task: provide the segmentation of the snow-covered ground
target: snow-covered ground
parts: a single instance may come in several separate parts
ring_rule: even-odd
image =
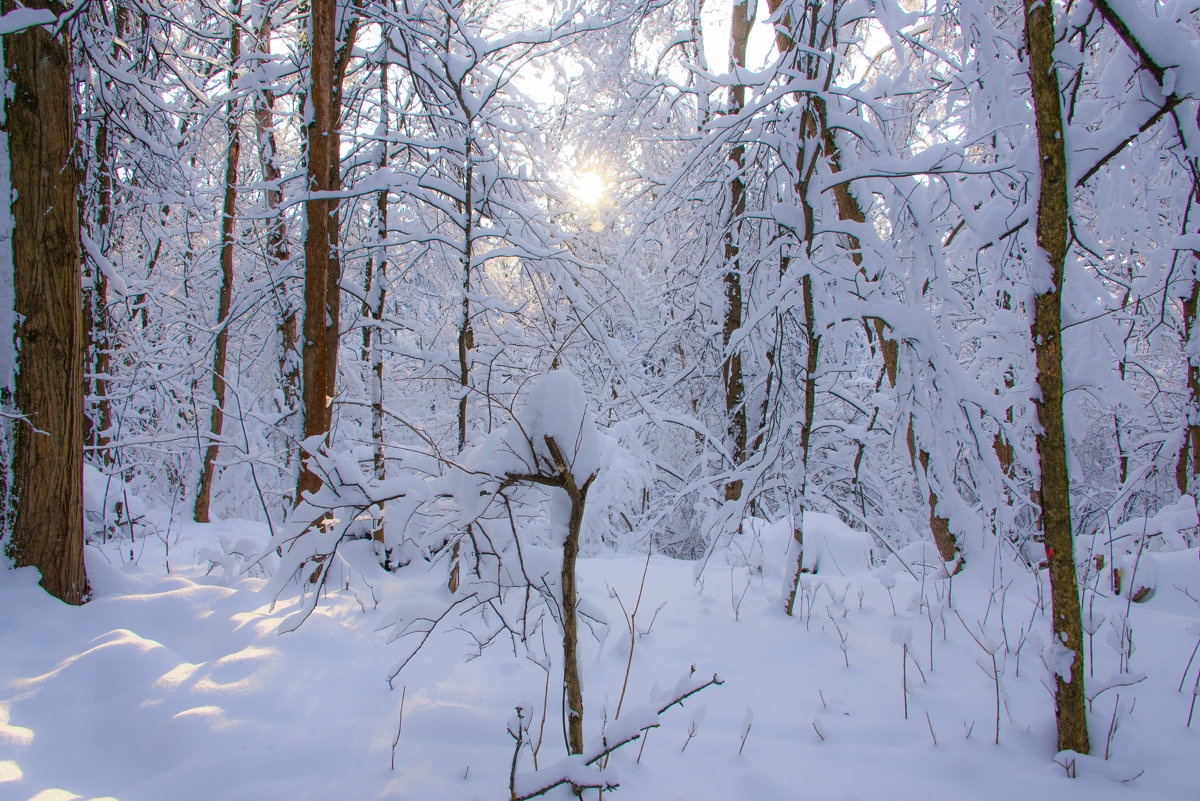
[[[759,557],[711,562],[697,583],[693,564],[654,557],[648,563],[623,714],[667,693],[694,670],[693,682],[716,674],[723,680],[663,715],[662,726],[613,754],[607,770],[627,799],[1038,799],[1200,799],[1200,708],[1187,728],[1200,656],[1184,674],[1200,634],[1200,562],[1195,549],[1154,554],[1158,590],[1143,604],[1086,592],[1095,628],[1088,659],[1093,757],[1075,759],[1073,781],[1056,761],[1052,700],[1043,653],[1049,637],[1035,579],[1014,565],[976,557],[954,581],[917,580],[893,560],[882,566],[846,565],[856,549],[825,546],[830,558],[805,583],[794,618],[783,615],[769,531]],[[170,535],[169,573],[163,540],[155,537],[88,549],[93,601],[79,609],[64,606],[40,590],[33,570],[0,571],[0,800],[112,798],[122,801],[297,801],[303,799],[508,799],[514,740],[508,731],[518,705],[540,743],[537,766],[544,773],[565,756],[557,682],[503,635],[481,651],[474,633],[448,625],[434,634],[389,686],[387,678],[416,644],[387,623],[417,619],[449,601],[443,569],[419,561],[390,575],[353,556],[307,623],[286,634],[297,605],[294,588],[273,604],[262,577],[238,577],[238,557],[213,570],[211,556],[266,543],[268,534],[255,524],[236,521],[178,529]],[[633,611],[646,560],[633,556],[581,560],[581,596],[609,625],[585,634],[581,655],[587,736],[597,739],[605,719],[610,730],[626,676],[630,639],[622,609]],[[1126,609],[1134,647],[1125,672],[1119,660]],[[530,748],[523,748],[517,774],[534,771]],[[1135,685],[1103,689],[1117,674]],[[560,657],[547,625],[547,653]],[[546,798],[573,797],[561,787]]]

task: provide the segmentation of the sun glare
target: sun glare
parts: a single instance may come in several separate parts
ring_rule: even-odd
[[[577,174],[571,188],[572,195],[580,204],[588,206],[597,206],[607,193],[608,185],[603,176],[596,172],[588,171]]]

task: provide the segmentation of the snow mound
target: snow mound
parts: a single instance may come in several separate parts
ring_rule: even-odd
[[[598,471],[601,463],[598,432],[583,389],[577,378],[567,370],[553,370],[533,380],[529,386],[526,403],[516,415],[517,422],[538,456],[548,462],[554,463],[545,439],[551,438],[563,452],[577,481],[581,483]]]
[[[834,515],[806,510],[803,519],[803,566],[807,572],[841,576],[863,575],[870,572],[872,561],[872,540],[869,534],[854,530]],[[743,522],[742,534],[735,536],[731,547],[735,557],[768,578],[788,579],[795,561],[795,542],[792,518],[770,521],[759,518],[748,518]]]

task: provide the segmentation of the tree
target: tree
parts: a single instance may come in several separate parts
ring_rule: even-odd
[[[265,241],[265,265],[277,311],[279,384],[281,398],[277,408],[281,416],[280,422],[292,436],[300,429],[295,423],[301,392],[301,360],[297,345],[297,301],[292,292],[288,291],[286,279],[289,273],[290,252],[283,206],[283,195],[274,109],[276,94],[274,84],[264,79],[254,92],[254,109],[255,131],[263,189],[263,200],[266,232]],[[259,69],[270,60],[270,45],[273,33],[273,15],[278,12],[279,4],[271,3],[257,9],[261,14],[253,40],[254,53],[259,63]],[[283,444],[283,464],[290,465],[294,450],[291,441]]]
[[[234,234],[237,194],[237,172],[241,143],[237,101],[232,96],[226,107],[228,143],[222,213],[220,258],[221,279],[216,323],[217,331],[212,372],[213,400],[209,441],[205,450],[199,487],[194,504],[194,519],[198,522],[208,522],[211,491],[225,415],[226,373],[229,333],[228,327],[234,276]],[[241,56],[239,20],[230,24],[229,88],[232,93],[237,82],[238,62]],[[240,11],[240,2],[233,11],[235,17]]]
[[[1068,669],[1056,668],[1056,713],[1059,750],[1072,750],[1083,755],[1089,752],[1084,681],[1083,633],[1074,554],[1063,406],[1062,298],[1069,215],[1066,157],[1058,79],[1054,58],[1055,36],[1052,9],[1044,0],[1025,0],[1025,33],[1037,133],[1040,177],[1036,224],[1035,284],[1034,317],[1031,331],[1037,362],[1036,378],[1041,395],[1033,400],[1042,432],[1037,436],[1043,528],[1050,569],[1053,627],[1056,648],[1064,648],[1071,661]]]
[[[385,185],[376,194],[375,215],[376,241],[374,245],[375,254],[368,258],[364,276],[363,317],[371,321],[363,325],[362,340],[362,361],[368,365],[370,374],[367,378],[370,388],[372,457],[373,477],[378,483],[384,481],[387,475],[384,441],[384,428],[385,390],[382,339],[384,333],[383,320],[387,288],[388,190]],[[385,56],[379,64],[379,81],[378,170],[382,171],[388,168],[389,111],[388,64]],[[381,504],[373,526],[372,537],[382,551],[386,542],[384,508]]]
[[[310,84],[306,102],[311,107],[309,121],[306,127],[307,183],[308,196],[305,202],[305,213],[308,225],[304,249],[305,271],[303,339],[303,434],[310,447],[315,449],[317,437],[323,439],[329,432],[329,341],[327,337],[327,285],[331,259],[330,221],[333,201],[322,194],[330,192],[333,173],[332,160],[337,157],[332,148],[335,124],[333,96],[336,0],[314,0],[311,4],[309,32],[310,52]],[[306,466],[301,468],[295,500],[299,504],[305,491],[314,491],[320,487],[321,479]],[[337,328],[336,318],[331,324]]]
[[[745,164],[745,145],[738,142],[729,153],[729,215],[724,243],[725,271],[723,276],[725,304],[722,338],[723,353],[722,370],[728,431],[728,445],[735,474],[745,459],[747,442],[747,421],[741,347],[734,339],[740,332],[743,316],[743,266],[740,260],[740,219],[746,212],[746,188],[743,175]],[[749,36],[755,20],[755,4],[742,0],[733,5],[731,23],[731,54],[733,71],[745,70]],[[729,114],[738,115],[745,106],[747,87],[736,79],[730,90]],[[742,478],[733,478],[726,484],[725,497],[727,501],[737,501],[742,497],[743,482]]]
[[[77,199],[78,169],[74,159],[75,129],[68,31],[35,26],[4,36],[5,68],[12,88],[6,98],[4,129],[8,134],[14,227],[12,238],[18,359],[14,402],[21,419],[14,422],[12,491],[16,506],[9,550],[17,566],[35,566],[42,572],[42,587],[69,604],[84,603],[89,592],[83,556],[83,513],[82,504],[84,353],[79,225]],[[33,2],[27,8],[44,9],[56,16],[65,10],[61,3]],[[0,6],[6,14],[21,7],[13,0],[5,0]]]

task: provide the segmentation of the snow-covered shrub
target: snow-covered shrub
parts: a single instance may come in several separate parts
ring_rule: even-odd
[[[98,538],[104,540],[114,537],[135,537],[139,535],[146,515],[146,507],[143,501],[119,475],[106,474],[86,462],[83,469],[83,496],[85,536],[90,539]]]

